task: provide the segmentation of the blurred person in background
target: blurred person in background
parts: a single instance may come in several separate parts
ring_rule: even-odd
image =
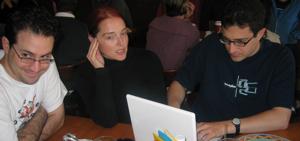
[[[295,49],[297,43],[300,39],[300,29],[298,25],[300,24],[300,1],[298,0],[272,0],[272,5],[270,13],[271,14],[267,19],[267,28],[273,32],[277,33],[280,37],[280,40],[283,45],[289,47],[293,50]]]
[[[173,70],[177,70],[181,65],[189,50],[199,41],[200,37],[199,32],[195,24],[194,24],[188,19],[193,15],[194,9],[194,5],[188,0],[164,0],[162,1],[165,11],[165,15],[156,18],[151,22],[149,26],[149,30],[147,34],[147,40],[146,49],[151,51],[155,53],[160,59],[163,65],[164,71]]]

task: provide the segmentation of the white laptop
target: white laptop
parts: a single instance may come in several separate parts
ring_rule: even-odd
[[[154,141],[153,133],[159,129],[163,130],[167,129],[169,132],[175,136],[184,136],[186,139],[186,141],[197,141],[196,130],[196,125],[195,114],[191,112],[179,109],[152,101],[131,95],[127,93],[127,99],[131,120],[134,133],[135,141]]]

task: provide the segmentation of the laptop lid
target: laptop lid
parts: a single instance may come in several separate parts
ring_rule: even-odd
[[[186,139],[186,141],[197,141],[196,134],[196,125],[195,114],[191,112],[176,108],[166,105],[152,101],[128,94],[126,95],[127,99],[132,126],[135,138],[135,141],[154,141],[153,132],[157,133],[158,129],[164,130],[166,129],[175,136],[184,136]]]

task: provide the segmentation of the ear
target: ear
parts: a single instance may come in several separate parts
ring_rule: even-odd
[[[9,54],[8,53],[10,49],[9,41],[4,35],[1,40],[2,40],[2,46],[4,50],[5,54]]]
[[[263,29],[259,30],[256,37],[260,40],[266,33],[266,28],[261,28]]]
[[[95,38],[91,35],[89,33],[88,38],[90,42],[91,44],[92,42]]]

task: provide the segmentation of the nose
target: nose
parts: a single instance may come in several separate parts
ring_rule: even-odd
[[[121,35],[117,37],[119,38],[117,39],[118,41],[117,40],[118,44],[118,45],[123,46],[126,41],[126,37]]]
[[[237,51],[239,49],[235,46],[234,46],[232,42],[227,45],[226,46],[228,53],[231,54]]]
[[[31,71],[36,73],[40,71],[41,67],[41,65],[39,61],[35,61],[31,66],[31,68],[30,66]]]

